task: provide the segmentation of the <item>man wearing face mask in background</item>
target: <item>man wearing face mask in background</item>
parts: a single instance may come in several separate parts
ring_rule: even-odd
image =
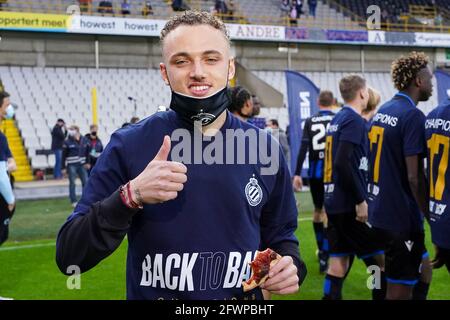
[[[75,179],[76,180],[77,175],[80,179],[84,189],[88,176],[87,170],[90,170],[90,164],[86,162],[89,155],[87,152],[88,148],[88,144],[87,139],[81,136],[78,125],[71,125],[68,130],[68,137],[63,144],[62,163],[64,170],[67,166],[67,171],[69,179],[69,195],[72,206],[75,207],[77,203]]]
[[[89,270],[114,251],[128,234],[127,281],[127,299],[263,299],[263,293],[260,287],[245,293],[242,288],[242,282],[249,274],[249,264],[256,250],[273,249],[283,257],[269,269],[269,278],[264,284],[265,293],[287,294],[297,292],[306,274],[306,269],[300,257],[298,243],[294,235],[297,225],[297,210],[286,163],[281,160],[275,173],[264,175],[260,173],[262,164],[236,164],[236,153],[231,164],[212,164],[171,161],[177,154],[174,150],[184,141],[176,140],[176,132],[190,133],[185,139],[192,143],[196,135],[218,140],[226,130],[260,131],[232,115],[227,109],[231,102],[227,86],[235,71],[234,59],[231,55],[229,38],[224,23],[206,12],[188,11],[169,20],[161,32],[163,61],[160,65],[162,79],[172,89],[171,111],[158,112],[134,125],[120,129],[114,133],[92,172],[82,198],[72,214],[60,230],[57,241],[56,261],[61,271],[66,274],[69,265],[78,265],[82,272]],[[258,144],[245,143],[238,151],[258,155]],[[199,145],[206,150],[209,145],[205,140]],[[274,152],[282,159],[278,145]],[[272,144],[270,136],[262,132]]]
[[[58,119],[56,123],[51,132],[52,140],[51,148],[54,152],[55,156],[54,177],[56,179],[62,179],[63,177],[61,170],[62,168],[62,151],[65,138],[66,138],[67,132],[65,123],[63,119]]]
[[[90,174],[90,173],[102,151],[103,151],[103,145],[101,140],[98,136],[98,127],[95,123],[90,126],[90,133],[86,134],[85,136],[87,143],[87,149],[86,151],[88,155],[87,164],[89,165],[88,174]]]
[[[12,188],[11,182],[8,173],[15,170],[15,163],[9,159],[13,159],[6,137],[3,132],[0,132],[0,245],[7,240],[9,232],[9,224],[15,209],[15,197]],[[0,92],[0,121],[4,119],[12,119],[14,115],[14,109],[10,103],[9,94],[6,92]]]

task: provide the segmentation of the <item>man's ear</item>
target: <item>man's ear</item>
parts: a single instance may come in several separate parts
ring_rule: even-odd
[[[417,75],[415,79],[415,83],[417,87],[420,87],[422,84],[422,77],[419,75]]]
[[[170,85],[167,72],[167,69],[164,63],[160,63],[160,71],[162,78],[165,83],[165,84],[169,86]]]

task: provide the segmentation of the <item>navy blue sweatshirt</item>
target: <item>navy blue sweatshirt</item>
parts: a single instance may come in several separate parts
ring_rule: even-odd
[[[159,204],[144,205],[144,210],[130,209],[122,203],[117,189],[140,174],[157,153],[165,136],[184,126],[174,111],[158,113],[134,125],[120,129],[114,133],[92,172],[79,203],[58,234],[56,259],[61,272],[66,273],[68,265],[78,265],[82,272],[89,270],[115,250],[128,234],[127,281],[127,299],[262,299],[262,294],[259,288],[244,294],[240,283],[250,276],[249,262],[254,258],[256,250],[262,250],[269,247],[281,254],[292,256],[302,282],[306,274],[306,269],[300,258],[298,243],[294,233],[297,228],[297,210],[288,169],[278,144],[275,149],[280,157],[278,172],[271,175],[261,175],[262,164],[259,155],[256,164],[187,164],[187,181],[176,199]],[[225,135],[225,129],[260,130],[239,120],[227,112],[227,119],[220,131]],[[246,143],[245,148],[247,157],[257,154],[258,146]],[[203,142],[202,148],[205,152],[212,142]],[[172,152],[179,144],[172,139]],[[234,147],[234,160],[236,156],[238,146]],[[268,144],[277,143],[269,137]]]

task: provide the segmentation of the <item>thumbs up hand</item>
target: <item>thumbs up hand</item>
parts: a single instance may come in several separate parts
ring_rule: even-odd
[[[183,190],[184,184],[187,180],[187,176],[186,175],[187,169],[185,165],[181,163],[167,160],[171,149],[171,142],[169,136],[165,136],[161,148],[155,157],[139,175],[129,183],[132,191],[133,202],[134,201],[139,204],[155,204],[175,199],[180,191]]]

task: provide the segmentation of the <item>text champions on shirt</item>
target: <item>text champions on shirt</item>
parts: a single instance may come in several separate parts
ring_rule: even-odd
[[[428,129],[438,129],[444,131],[450,131],[450,120],[446,120],[438,118],[433,118],[435,119],[427,119],[425,123],[425,128]]]
[[[386,124],[392,127],[396,127],[398,122],[398,118],[393,116],[381,113],[377,113],[373,118],[373,122],[378,122],[384,124]]]

